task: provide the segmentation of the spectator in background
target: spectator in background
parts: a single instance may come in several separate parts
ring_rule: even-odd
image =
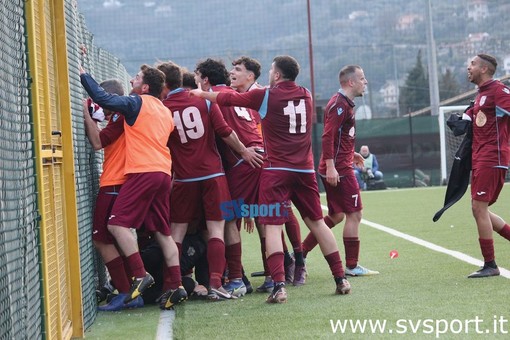
[[[379,169],[379,165],[376,156],[369,151],[369,147],[366,145],[362,145],[360,149],[360,153],[364,160],[364,164],[360,167],[354,164],[354,170],[359,186],[360,190],[367,190],[367,181],[372,180],[383,180],[383,173]]]

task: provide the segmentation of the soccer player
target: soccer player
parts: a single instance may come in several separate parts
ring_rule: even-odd
[[[305,284],[306,274],[301,242],[300,226],[289,202],[287,212],[289,218],[285,224],[287,234],[292,244],[294,252],[294,258],[290,255],[286,245],[285,238],[282,232],[282,239],[284,250],[284,258],[286,282],[299,286]],[[231,86],[236,89],[240,94],[256,88],[263,88],[256,82],[260,75],[261,65],[257,60],[246,56],[241,56],[232,62],[233,69],[230,72]],[[256,288],[258,292],[270,292],[274,289],[274,284],[271,278],[267,264],[265,253],[265,232],[262,224],[256,223],[261,243],[261,252],[264,269],[264,273],[266,277],[262,285]],[[262,132],[260,125],[260,117],[258,112],[247,108],[251,112],[261,136]]]
[[[510,113],[510,89],[499,81],[493,78],[497,67],[497,61],[493,56],[486,54],[479,54],[470,60],[467,70],[468,80],[478,86],[478,92],[473,107],[468,110],[465,117],[473,122],[472,127],[473,138],[472,145],[472,165],[471,186],[472,212],[477,226],[480,246],[484,261],[484,266],[467,277],[470,278],[479,278],[499,275],[500,272],[495,261],[493,234],[493,230],[497,232],[503,237],[510,241],[510,226],[500,217],[489,210],[489,206],[495,203],[503,187],[510,159],[509,135]]]
[[[228,145],[219,141],[218,146],[222,156],[231,197],[232,201],[241,204],[256,204],[258,200],[258,190],[261,168],[255,168],[245,162],[239,154]],[[240,236],[241,216],[237,216],[233,208],[225,222],[225,252],[228,270],[228,282],[224,286],[225,290],[238,297],[247,293],[246,285],[243,281],[241,235]],[[257,148],[262,155],[263,152],[263,142],[254,117],[256,113],[252,110],[243,107],[219,106],[224,118],[227,123],[236,133],[244,145]],[[226,85],[229,81],[229,74],[223,62],[209,58],[197,64],[195,79],[204,91],[211,91],[227,92],[235,90]]]
[[[126,146],[126,158],[123,170],[127,177],[112,208],[107,228],[113,236],[126,258],[126,263],[133,276],[133,283],[123,303],[128,303],[135,299],[154,283],[153,277],[146,271],[139,252],[136,239],[129,228],[141,228],[142,222],[146,230],[153,232],[164,253],[165,262],[164,277],[164,293],[160,300],[160,308],[169,310],[177,303],[184,301],[188,296],[181,284],[181,277],[177,247],[170,234],[169,217],[169,194],[171,183],[171,156],[166,144],[174,126],[171,112],[158,100],[164,85],[165,76],[161,71],[146,65],[142,65],[137,75],[131,80],[132,91],[130,96],[120,96],[105,92],[89,74],[80,66],[81,83],[94,102],[105,109],[119,112],[125,116],[124,130]]]
[[[165,75],[165,83],[167,94],[163,102],[173,113],[176,129],[171,135],[168,144],[174,157],[174,181],[171,196],[171,208],[172,234],[179,248],[183,240],[190,222],[198,217],[202,210],[205,216],[209,238],[207,246],[207,256],[209,264],[210,277],[209,282],[210,286],[209,299],[214,300],[229,299],[233,296],[223,288],[221,280],[225,266],[224,219],[221,207],[223,202],[227,202],[231,200],[221,158],[218,152],[215,141],[215,133],[244,159],[251,166],[259,168],[263,158],[250,148],[246,148],[239,140],[236,133],[227,125],[217,105],[196,97],[190,97],[188,90],[182,89],[182,72],[179,66],[171,62],[165,62],[157,66]]]
[[[357,65],[348,65],[341,69],[339,75],[340,89],[329,101],[325,109],[324,128],[322,139],[322,152],[318,171],[324,184],[326,192],[328,205],[328,215],[323,219],[330,229],[343,220],[345,212],[345,223],[343,233],[343,240],[345,251],[346,268],[345,273],[350,276],[362,276],[379,274],[378,272],[365,268],[358,264],[360,244],[359,237],[359,226],[362,216],[362,204],[359,186],[353,170],[353,163],[362,166],[364,158],[359,154],[355,152],[355,133],[354,98],[362,96],[365,91],[367,83],[363,70]],[[309,234],[303,242],[303,250],[306,255],[317,243],[313,234]]]
[[[292,56],[277,56],[273,60],[269,73],[270,87],[266,89],[254,89],[246,93],[206,92],[199,89],[190,91],[191,94],[217,102],[222,105],[249,107],[258,111],[262,120],[266,157],[260,180],[259,203],[269,206],[280,206],[291,200],[296,206],[307,226],[315,235],[318,240],[335,280],[337,294],[348,294],[351,290],[350,284],[346,279],[335,237],[323,220],[319,194],[315,175],[311,145],[311,132],[313,105],[310,91],[297,85],[295,80],[299,72],[299,64]],[[281,235],[286,217],[282,214],[274,216],[260,217],[260,222],[266,225],[266,241],[267,261],[275,286],[266,301],[270,303],[282,303],[287,301],[287,293],[285,287],[284,256]]]
[[[89,100],[84,100],[84,123],[87,137],[95,151],[104,149],[104,158],[100,180],[100,186],[95,205],[92,237],[94,245],[100,254],[109,272],[113,285],[120,293],[107,304],[97,308],[102,311],[117,311],[128,308],[144,307],[143,299],[139,297],[127,304],[123,303],[130,289],[130,280],[124,266],[124,261],[117,248],[115,240],[108,230],[107,226],[112,206],[116,199],[120,189],[126,178],[124,174],[125,152],[124,118],[121,114],[108,110],[104,110]],[[101,82],[100,86],[107,92],[121,96],[125,93],[122,85],[116,78]],[[104,129],[99,128],[97,122],[92,116],[101,109],[108,123]]]

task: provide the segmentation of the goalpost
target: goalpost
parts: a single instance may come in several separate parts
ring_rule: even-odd
[[[438,119],[440,138],[441,171],[441,183],[446,185],[453,162],[454,157],[457,150],[464,137],[465,136],[454,136],[451,130],[447,127],[446,122],[450,115],[454,113],[463,113],[467,106],[467,105],[461,106],[440,106],[439,111]]]

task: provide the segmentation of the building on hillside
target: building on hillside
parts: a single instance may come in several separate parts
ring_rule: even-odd
[[[401,81],[397,82],[394,80],[387,80],[385,84],[380,88],[379,92],[382,98],[383,106],[392,109],[396,109],[398,105],[399,101],[399,86],[402,86]]]
[[[417,14],[408,14],[399,17],[396,25],[396,29],[402,31],[402,30],[406,30],[414,28],[417,22],[420,22],[424,20],[424,16]]]
[[[510,55],[508,55],[503,58],[503,67],[505,74],[506,75],[510,75]]]
[[[475,21],[483,20],[489,16],[489,12],[487,0],[470,0],[467,6],[467,12],[468,18],[472,19]]]
[[[367,11],[354,11],[350,13],[348,17],[350,21],[351,20],[354,20],[362,18],[367,18],[369,15]]]
[[[490,34],[486,32],[482,32],[484,33],[475,33],[469,34],[465,42],[465,53],[469,55],[479,53],[484,50],[486,45],[490,38]]]

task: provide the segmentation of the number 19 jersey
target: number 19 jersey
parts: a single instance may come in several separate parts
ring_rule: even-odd
[[[215,141],[215,132],[221,137],[226,137],[231,134],[232,130],[226,123],[218,106],[198,97],[190,97],[187,90],[180,88],[171,92],[163,101],[164,105],[172,111],[175,127],[169,139],[168,144],[173,160],[174,180],[188,182],[204,180],[224,175],[221,159]]]

